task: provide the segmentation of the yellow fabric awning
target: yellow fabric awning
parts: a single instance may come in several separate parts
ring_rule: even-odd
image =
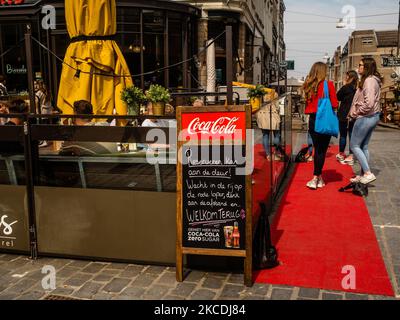
[[[117,115],[127,115],[127,106],[120,98],[121,91],[128,86],[133,85],[128,66],[115,40],[100,40],[87,40],[71,43],[67,50],[64,60],[58,96],[58,106],[64,114],[73,114],[73,103],[78,100],[86,100],[92,103],[96,115],[112,115],[115,108]],[[71,38],[82,36],[114,36],[117,30],[115,0],[65,0],[65,15],[68,31]],[[79,77],[75,76],[77,72],[73,68],[81,70]],[[107,74],[111,76],[99,75],[95,73]],[[128,77],[117,77],[123,75]]]

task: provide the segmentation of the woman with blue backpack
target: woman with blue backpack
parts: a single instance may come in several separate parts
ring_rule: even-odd
[[[307,183],[307,187],[314,190],[325,187],[325,183],[322,177],[322,173],[325,162],[327,152],[331,139],[331,135],[338,135],[338,119],[334,120],[335,115],[333,109],[336,109],[339,105],[334,84],[330,81],[326,81],[327,75],[327,65],[322,62],[317,62],[312,67],[310,72],[305,81],[303,88],[306,104],[305,113],[310,115],[309,126],[309,132],[312,138],[314,147],[314,177]],[[331,117],[331,123],[322,119],[327,115]],[[331,126],[334,127],[333,131]]]

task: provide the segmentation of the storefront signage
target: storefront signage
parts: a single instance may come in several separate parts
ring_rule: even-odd
[[[27,74],[27,68],[23,65],[19,67],[15,67],[9,64],[6,64],[6,73],[9,74],[14,74],[12,75],[19,74]]]
[[[251,226],[251,176],[246,174],[245,168],[249,161],[248,150],[246,144],[246,131],[251,125],[251,112],[249,108],[239,106],[228,108],[224,107],[202,108],[182,107],[177,110],[178,130],[178,146],[177,193],[177,280],[182,282],[182,260],[184,254],[191,254],[215,256],[227,256],[244,257],[248,266],[245,273],[245,283],[251,285],[251,242],[252,237]]]
[[[182,152],[184,156],[182,167],[182,196],[183,226],[183,246],[187,248],[205,248],[235,250],[239,249],[245,250],[246,196],[246,176],[237,174],[235,169],[240,166],[244,167],[245,163],[238,164],[242,161],[235,160],[235,155],[245,154],[245,146],[235,146],[226,153],[224,146],[212,147],[204,146],[199,149],[198,146],[191,146],[183,147]],[[192,159],[193,155],[199,152],[203,154],[219,154],[220,159],[204,160]]]
[[[399,67],[400,65],[400,58],[393,56],[385,56],[387,57],[382,57],[382,66],[385,67]]]
[[[14,242],[17,238],[13,235],[14,231],[15,226],[13,226],[19,222],[16,220],[11,219],[8,215],[3,215],[1,216],[0,217],[0,247],[6,248],[10,248],[14,247]]]

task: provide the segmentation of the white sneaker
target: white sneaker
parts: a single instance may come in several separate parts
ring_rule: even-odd
[[[47,147],[48,145],[47,141],[41,141],[39,144],[39,148]]]
[[[318,181],[317,187],[320,188],[324,188],[326,185],[323,179],[321,177]]]
[[[336,155],[336,159],[341,162],[342,161],[346,160],[345,159],[345,157],[340,153]]]
[[[356,183],[360,182],[361,178],[361,176],[357,176],[355,177],[350,179],[351,184],[352,183]]]
[[[311,189],[316,190],[317,190],[318,186],[318,184],[319,180],[317,179],[313,179],[307,183],[306,186]]]
[[[352,158],[348,158],[348,157],[345,159],[340,161],[341,164],[345,165],[354,166],[354,159]]]
[[[368,184],[374,182],[376,180],[376,176],[375,175],[371,173],[372,174],[366,175],[365,174],[362,178],[361,176],[360,182],[363,184]]]

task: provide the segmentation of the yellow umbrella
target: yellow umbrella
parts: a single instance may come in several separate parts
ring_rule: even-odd
[[[69,34],[72,39],[65,56],[60,83],[58,98],[58,106],[64,114],[73,114],[73,103],[78,100],[86,100],[92,103],[95,115],[112,115],[115,108],[117,115],[127,115],[127,106],[120,98],[121,91],[128,86],[133,85],[128,66],[117,44],[112,38],[116,33],[117,29],[115,0],[65,0],[65,12],[66,22]]]

